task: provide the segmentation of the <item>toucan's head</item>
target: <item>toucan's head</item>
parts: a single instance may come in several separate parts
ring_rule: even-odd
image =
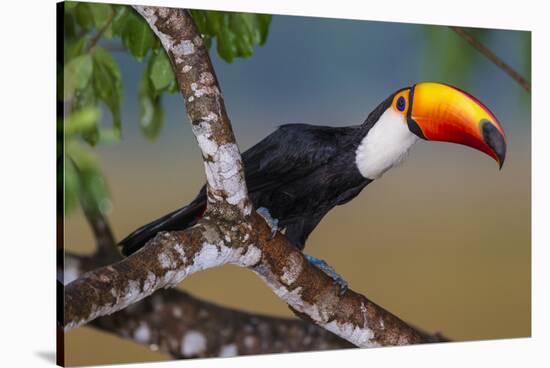
[[[477,99],[466,92],[446,84],[426,82],[402,89],[396,92],[377,108],[378,115],[358,148],[356,158],[358,168],[365,177],[372,179],[379,177],[387,170],[403,159],[411,146],[420,138],[430,141],[440,141],[456,143],[471,147],[485,153],[494,159],[501,169],[506,155],[506,140],[504,131],[494,114]]]

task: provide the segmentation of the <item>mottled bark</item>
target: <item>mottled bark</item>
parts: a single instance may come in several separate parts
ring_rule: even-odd
[[[298,319],[280,318],[245,312],[203,301],[185,292],[175,289],[160,290],[150,297],[114,314],[96,319],[89,324],[94,327],[146,346],[151,349],[163,352],[175,358],[209,357],[288,352],[294,352],[352,348],[352,344],[315,325]],[[109,260],[98,254],[91,256],[79,256],[68,253],[64,255],[66,263],[70,268],[70,275],[78,276],[83,273],[107,264]],[[190,342],[198,342],[195,349],[190,349]]]
[[[251,269],[302,318],[314,323],[360,347],[413,344],[434,341],[427,336],[361,295],[349,290],[342,294],[338,285],[327,275],[307,262],[301,252],[279,233],[272,239],[271,230],[260,216],[252,212],[246,189],[241,157],[235,141],[208,53],[187,11],[180,9],[135,6],[136,10],[145,18],[164,46],[173,64],[181,91],[184,97],[193,129],[203,156],[208,186],[208,207],[205,216],[193,227],[180,232],[160,233],[138,252],[115,264],[89,272],[68,285],[66,289],[65,326],[66,330],[120,310],[148,296],[158,289],[175,286],[193,272],[230,263]]]
[[[242,161],[225,107],[218,81],[207,50],[188,10],[142,6],[133,7],[143,16],[160,40],[170,59],[183,97],[190,122],[203,156],[207,180],[208,212],[219,215],[229,221],[239,219],[250,214],[252,206],[248,198]]]
[[[222,357],[255,354],[325,350],[349,348],[355,347],[348,342],[315,325],[302,321],[251,314],[196,300],[185,293],[174,289],[168,289],[160,292],[115,314],[94,320],[91,325],[143,344],[154,350],[165,352],[176,358],[209,357]]]

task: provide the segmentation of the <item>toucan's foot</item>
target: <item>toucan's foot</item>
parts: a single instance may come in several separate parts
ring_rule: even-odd
[[[305,255],[305,257],[309,263],[321,270],[335,281],[339,285],[340,289],[340,294],[344,294],[348,287],[348,283],[330,266],[323,260],[317,258],[309,255]]]
[[[271,235],[270,240],[274,238],[276,234],[279,229],[278,224],[279,223],[278,219],[272,217],[268,208],[264,207],[260,207],[255,211],[261,216],[262,216],[271,229]]]

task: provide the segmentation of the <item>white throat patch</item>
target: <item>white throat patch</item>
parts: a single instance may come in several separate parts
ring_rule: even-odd
[[[382,176],[385,172],[405,159],[411,146],[420,139],[409,130],[404,116],[395,111],[391,106],[381,116],[363,139],[356,152],[356,164],[361,174],[368,179],[376,179]]]

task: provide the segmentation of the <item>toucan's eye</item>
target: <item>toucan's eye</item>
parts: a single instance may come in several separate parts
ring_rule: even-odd
[[[397,101],[396,106],[398,110],[402,112],[405,108],[406,106],[406,102],[404,97],[402,96],[400,96]]]

